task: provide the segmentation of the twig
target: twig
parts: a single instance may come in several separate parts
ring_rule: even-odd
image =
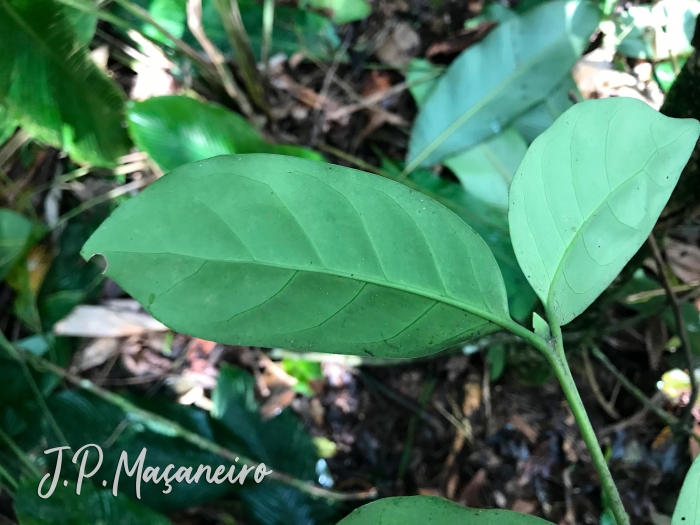
[[[270,75],[270,63],[269,63],[271,44],[273,35],[275,8],[275,0],[263,0],[262,26],[261,59],[263,64],[264,78],[265,82],[269,81]]]
[[[72,384],[99,397],[120,409],[127,414],[132,414],[144,422],[168,430],[168,435],[178,437],[200,449],[219,456],[231,462],[239,461],[255,468],[259,463],[239,453],[233,452],[199,435],[168,419],[140,408],[121,396],[100,388],[90,381],[80,377],[44,359],[29,353],[15,349],[0,332],[0,346],[5,347],[11,357],[20,352],[36,370],[52,372]],[[337,501],[350,501],[371,499],[377,496],[374,489],[359,493],[341,493],[323,488],[281,472],[274,471],[268,476],[279,482],[297,489],[310,495]]]
[[[350,36],[350,31],[347,35],[343,44],[335,53],[331,66],[326,72],[319,96],[316,100],[316,104],[314,108],[314,113],[312,133],[312,143],[315,143],[318,134],[320,117],[329,92],[332,80],[336,72],[342,58],[345,54],[351,43]]]
[[[614,365],[602,351],[596,346],[592,344],[591,351],[594,357],[611,373],[621,382],[624,388],[641,402],[643,406],[656,414],[664,423],[672,428],[680,428],[681,421],[679,419],[665,411],[656,405]],[[691,432],[684,427],[683,426],[684,431]]]
[[[694,359],[686,325],[683,318],[681,310],[681,305],[673,289],[665,269],[665,265],[659,247],[652,233],[648,236],[648,241],[658,268],[659,277],[670,301],[676,324],[676,330],[680,338],[683,347],[691,385],[691,389],[690,398],[687,406],[683,410],[679,418],[684,426],[689,425],[692,415],[692,411],[698,398],[698,388],[697,379],[695,373]]]
[[[249,38],[243,22],[237,0],[213,0],[214,5],[222,21],[227,35],[241,69],[244,83],[249,94],[255,104],[269,115],[269,108],[265,101],[263,85],[256,63]]]
[[[248,99],[236,82],[232,74],[226,66],[224,57],[220,50],[209,40],[203,28],[202,21],[202,0],[187,0],[187,23],[190,30],[195,38],[202,47],[216,69],[219,76],[228,95],[239,104],[241,110],[249,119],[253,120],[254,114],[251,104]]]
[[[442,74],[442,71],[437,71],[425,75],[410,81],[405,81],[385,90],[364,98],[362,101],[341,108],[328,114],[327,118],[332,121],[341,119],[357,111],[368,108],[376,104],[393,95],[400,93],[409,88],[415,85],[423,83],[432,79]]]
[[[583,359],[585,372],[595,398],[606,413],[612,418],[616,420],[620,420],[621,416],[610,402],[606,400],[595,377],[595,373],[591,364],[588,349],[585,349],[583,353]]]

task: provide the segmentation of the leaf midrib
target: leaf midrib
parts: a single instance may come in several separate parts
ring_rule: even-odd
[[[102,99],[97,95],[96,90],[92,89],[87,82],[87,76],[78,75],[72,68],[68,67],[68,59],[55,54],[54,50],[36,33],[32,27],[28,25],[15,9],[12,9],[6,0],[2,0],[0,6],[17,22],[19,26],[37,42],[44,51],[44,55],[50,58],[52,63],[58,63],[60,69],[67,73],[76,83],[87,89],[83,89],[83,93],[87,94],[87,98],[93,99],[93,102],[97,102],[98,107],[103,103]],[[108,103],[104,105],[113,110]],[[120,92],[114,90],[118,97]],[[87,61],[88,57],[82,57]],[[80,50],[84,51],[82,45]],[[67,23],[65,19],[62,22]]]
[[[480,110],[496,96],[500,94],[511,82],[525,71],[538,59],[550,49],[563,40],[569,41],[568,34],[569,27],[567,26],[564,33],[554,40],[548,45],[542,48],[529,59],[520,67],[518,68],[480,100],[456,120],[417,155],[415,159],[411,164],[422,165],[423,160],[431,154],[475,113]],[[543,99],[540,99],[535,101],[523,111],[536,105]],[[516,22],[521,23],[520,18],[509,21],[508,25],[512,25]],[[522,40],[521,35],[518,35],[519,40]]]
[[[505,329],[509,329],[513,322],[509,317],[501,317],[496,314],[465,304],[451,298],[419,289],[404,285],[400,286],[396,283],[360,276],[326,268],[313,269],[299,266],[278,264],[270,262],[255,260],[225,259],[200,257],[187,254],[181,254],[170,252],[151,252],[116,250],[105,250],[104,252],[84,253],[83,258],[88,259],[97,254],[103,255],[106,259],[109,269],[109,253],[117,253],[135,255],[169,255],[201,260],[208,262],[214,262],[240,264],[249,264],[312,273],[318,273],[340,277],[360,282],[373,284],[411,294],[449,305],[487,320]]]

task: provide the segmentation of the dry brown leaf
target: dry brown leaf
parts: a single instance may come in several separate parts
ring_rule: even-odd
[[[80,305],[72,310],[67,317],[56,323],[53,330],[56,335],[66,336],[99,338],[104,337],[123,337],[143,334],[150,331],[166,331],[168,328],[148,314],[112,305]]]
[[[690,283],[700,281],[700,249],[696,246],[669,239],[664,246],[669,265],[677,277],[682,281],[686,283]]]
[[[413,30],[409,24],[405,22],[399,22],[393,29],[376,50],[377,57],[384,63],[397,67],[401,67],[406,66],[415,57],[420,45],[420,38],[417,32]]]

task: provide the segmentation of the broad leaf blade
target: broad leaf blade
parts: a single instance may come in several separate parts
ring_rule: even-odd
[[[533,516],[505,510],[494,510],[472,509],[460,505],[446,499],[430,496],[414,496],[410,497],[395,497],[385,498],[365,505],[355,510],[347,517],[339,522],[338,525],[425,525],[429,524],[452,525],[547,525],[549,522]]]
[[[562,81],[584,49],[592,32],[596,29],[599,18],[599,10],[591,2],[562,1],[547,3],[499,25],[482,41],[463,52],[440,79],[415,121],[409,146],[408,161],[417,163],[421,166],[429,166],[471,147],[499,131],[526,110],[544,100],[556,85]]]
[[[83,257],[102,254],[108,259],[108,274],[161,321],[179,331],[226,343],[390,357],[411,357],[436,352],[475,335],[493,332],[510,322],[503,281],[496,262],[483,240],[458,217],[432,200],[396,182],[356,170],[291,157],[268,155],[241,155],[209,159],[178,168],[120,207],[98,230],[83,248]]]
[[[1,0],[0,5],[0,66],[0,103],[6,106],[10,115],[31,135],[56,147],[63,148],[77,161],[97,165],[110,166],[116,164],[117,158],[128,151],[129,141],[123,125],[123,96],[116,84],[105,76],[90,58],[87,48],[80,45],[75,30],[67,18],[63,7],[52,0],[36,0],[32,2],[23,2],[16,0]]]
[[[292,145],[278,145],[267,142],[259,134],[243,117],[216,104],[201,102],[185,96],[164,96],[150,98],[142,102],[133,103],[130,107],[128,115],[130,132],[137,146],[148,154],[163,170],[168,171],[184,164],[224,154],[247,153],[271,153],[284,154],[317,160],[324,160],[320,154],[309,149]]]
[[[669,198],[700,134],[700,123],[691,119],[675,119],[664,116],[636,99],[614,98],[579,103],[565,113],[531,145],[511,185],[509,217],[511,236],[517,258],[534,290],[554,314],[560,324],[565,324],[585,310],[611,282],[646,239]]]
[[[671,525],[700,525],[700,461],[697,457],[693,462],[687,474],[680,493],[672,518]]]

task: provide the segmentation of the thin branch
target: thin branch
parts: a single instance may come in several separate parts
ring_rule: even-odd
[[[167,429],[169,434],[182,439],[202,450],[212,453],[232,462],[239,461],[255,468],[259,463],[239,453],[233,452],[199,435],[168,419],[138,407],[121,396],[101,388],[90,381],[80,377],[44,359],[27,352],[17,350],[0,332],[0,345],[6,349],[11,357],[16,359],[19,352],[36,370],[52,372],[72,384],[84,390],[92,393],[120,409],[127,414],[131,414],[144,421],[158,427]],[[371,499],[376,498],[376,489],[357,493],[343,493],[326,489],[284,473],[273,471],[268,477],[279,482],[297,489],[310,495],[336,501],[351,501]]]
[[[608,401],[603,394],[597,381],[593,368],[591,364],[588,350],[586,349],[583,353],[584,369],[593,393],[602,409],[612,418],[618,421],[621,417],[611,402]]]
[[[202,0],[187,0],[187,23],[190,30],[195,38],[202,47],[216,69],[219,76],[228,95],[239,104],[242,111],[248,118],[252,120],[254,116],[254,112],[250,103],[244,92],[239,87],[230,71],[225,64],[225,58],[219,49],[210,41],[205,32],[202,23]]]
[[[689,402],[681,414],[680,419],[685,427],[689,424],[692,416],[692,412],[698,397],[698,386],[695,374],[694,358],[686,325],[683,318],[681,308],[681,304],[678,299],[669,280],[661,253],[657,243],[652,233],[648,238],[648,243],[651,249],[658,268],[659,277],[665,290],[672,309],[675,320],[676,330],[680,338],[684,353],[691,385],[691,390]]]
[[[642,403],[643,406],[653,412],[667,425],[672,428],[683,428],[683,430],[689,432],[681,423],[680,419],[677,418],[656,405],[614,365],[602,351],[596,346],[592,344],[591,351],[592,355],[612,374],[620,381],[625,389]]]

